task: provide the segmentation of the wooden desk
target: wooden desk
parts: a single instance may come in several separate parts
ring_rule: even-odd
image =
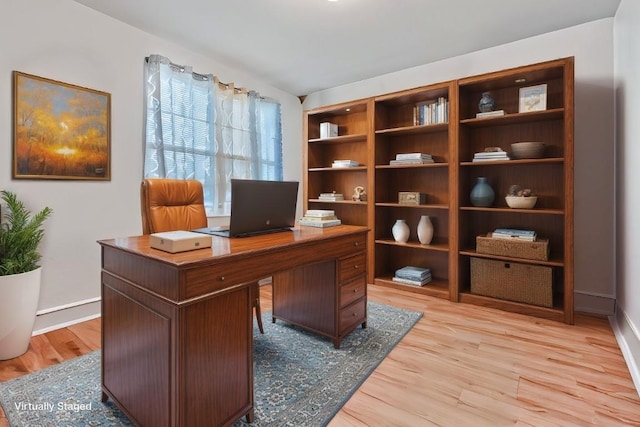
[[[99,241],[102,253],[102,399],[111,398],[135,424],[147,426],[227,426],[244,416],[251,422],[254,416],[252,318],[249,284],[261,278],[274,275],[274,318],[281,318],[329,337],[338,347],[342,338],[360,324],[366,326],[366,265],[360,261],[365,259],[367,229],[359,226],[339,226],[325,229],[303,227],[294,231],[239,239],[212,237],[212,248],[173,254],[150,248],[148,235]]]

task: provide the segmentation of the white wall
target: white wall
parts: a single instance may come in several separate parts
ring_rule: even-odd
[[[616,217],[617,221],[617,303],[616,321],[617,334],[621,347],[636,383],[636,387],[640,390],[640,265],[637,258],[640,253],[640,193],[634,185],[640,181],[640,143],[640,82],[640,54],[638,50],[640,43],[640,3],[636,0],[622,0],[615,18],[615,56],[617,185]]]
[[[224,82],[233,82],[279,100],[282,104],[285,179],[302,180],[301,160],[302,108],[297,97],[274,88],[250,76],[229,68],[211,58],[207,58],[145,33],[69,0],[2,0],[0,23],[0,188],[15,191],[31,210],[36,211],[46,205],[53,209],[54,214],[45,224],[46,234],[41,246],[43,254],[43,281],[39,305],[40,313],[35,329],[40,330],[100,312],[98,303],[49,314],[41,313],[86,301],[95,301],[100,295],[100,249],[97,240],[115,237],[142,234],[139,208],[139,184],[142,178],[143,59],[150,54],[157,53],[166,56],[176,63],[192,65],[195,71],[214,73]],[[23,72],[111,93],[111,153],[112,179],[108,182],[38,180],[15,180],[11,179],[12,149],[12,69]]]
[[[45,311],[99,297],[99,247],[95,240],[140,233],[138,187],[142,174],[142,59],[153,52],[165,55],[177,63],[192,64],[195,71],[212,72],[225,81],[257,90],[282,102],[286,179],[301,179],[301,108],[297,98],[223,64],[137,30],[69,0],[2,0],[0,26],[0,188],[16,191],[33,211],[47,205],[54,209],[54,216],[47,221],[45,238],[42,244],[44,274],[39,309]],[[310,94],[303,103],[305,109],[536,62],[568,56],[576,57],[575,185],[576,309],[584,311],[612,314],[614,297],[614,224],[612,208],[614,201],[613,18],[598,21],[454,58]],[[12,107],[11,70],[16,70],[112,93],[112,180],[108,182],[29,180],[11,180]],[[97,313],[96,303],[82,309],[44,316],[49,320],[39,320],[36,329]],[[639,239],[627,239],[624,249],[631,254]],[[634,277],[634,264],[626,262],[626,278]],[[629,304],[632,315],[638,325],[638,305]],[[627,139],[638,135],[638,129],[627,130]],[[623,127],[632,129],[632,121],[625,121]]]
[[[613,314],[615,297],[614,274],[614,162],[614,108],[613,65],[613,18],[609,18],[433,63],[310,94],[303,103],[304,109],[387,93],[428,84],[569,56],[575,57],[575,238],[575,310],[603,314]]]

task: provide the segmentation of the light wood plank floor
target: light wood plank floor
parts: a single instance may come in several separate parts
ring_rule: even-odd
[[[465,304],[455,304],[444,300],[377,286],[369,286],[370,300],[423,312],[424,316],[379,366],[330,423],[330,427],[359,426],[564,426],[640,426],[640,400],[607,319],[578,315],[574,326]],[[32,338],[29,352],[16,359],[0,362],[0,382],[31,372],[100,348],[100,320],[96,319]],[[262,312],[271,310],[271,287],[263,286],[261,290]],[[9,426],[0,410],[0,427]]]

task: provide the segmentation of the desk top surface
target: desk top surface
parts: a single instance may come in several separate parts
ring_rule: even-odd
[[[240,257],[295,246],[300,246],[318,241],[337,238],[367,232],[368,228],[363,226],[342,225],[328,228],[303,227],[297,226],[291,232],[287,231],[250,237],[234,238],[212,236],[212,247],[173,254],[149,247],[149,235],[133,236],[102,240],[98,241],[101,246],[108,247],[177,265],[210,260],[214,258]]]

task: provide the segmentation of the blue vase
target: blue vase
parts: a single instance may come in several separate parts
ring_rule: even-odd
[[[488,207],[492,205],[495,197],[495,193],[491,187],[487,182],[487,177],[478,177],[477,182],[471,192],[470,196],[470,200],[472,205],[478,207]]]
[[[483,92],[478,107],[480,112],[489,112],[494,111],[496,107],[496,103],[489,92]]]

